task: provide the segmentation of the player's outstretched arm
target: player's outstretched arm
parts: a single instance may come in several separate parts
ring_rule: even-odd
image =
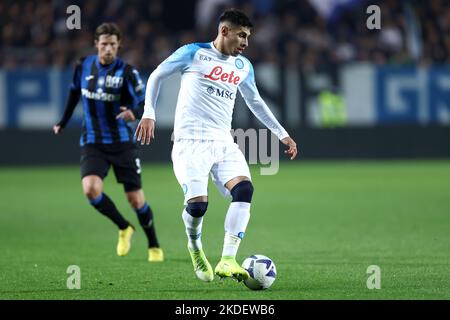
[[[154,139],[155,120],[146,118],[142,118],[144,119],[141,119],[136,129],[135,136],[137,140],[141,142],[141,145],[148,144],[146,145],[150,144],[150,142],[152,138]]]

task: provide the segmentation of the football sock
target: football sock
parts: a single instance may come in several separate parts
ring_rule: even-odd
[[[244,202],[232,202],[230,206],[226,215],[225,222],[225,231],[224,244],[222,254],[222,256],[230,256],[235,257],[237,253],[241,240],[244,236],[246,228],[248,224],[250,217],[250,203]]]
[[[183,210],[182,216],[185,226],[186,233],[188,238],[188,247],[192,250],[198,250],[202,249],[201,236],[202,224],[203,220],[203,216],[199,217],[194,217],[185,210]]]
[[[142,227],[147,237],[148,241],[148,247],[159,247],[159,244],[157,239],[155,230],[153,217],[153,213],[148,203],[145,203],[143,207],[139,209],[134,209],[137,214],[140,224]]]
[[[130,224],[120,213],[111,199],[104,193],[103,193],[95,199],[89,200],[90,204],[94,206],[97,210],[114,222],[120,230],[126,229]]]

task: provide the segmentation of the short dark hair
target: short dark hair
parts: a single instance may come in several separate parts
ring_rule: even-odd
[[[121,36],[122,36],[121,32],[118,26],[114,23],[103,23],[97,27],[95,33],[94,38],[95,36],[95,40],[99,40],[100,36],[103,35],[116,35],[118,40],[121,40]]]
[[[219,19],[219,22],[229,22],[237,26],[239,26],[251,28],[254,26],[253,25],[250,20],[245,13],[236,9],[232,8],[227,10],[223,12]]]

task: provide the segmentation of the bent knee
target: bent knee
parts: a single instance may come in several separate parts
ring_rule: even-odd
[[[207,210],[208,204],[208,202],[189,202],[187,205],[186,210],[190,215],[197,218],[202,217],[203,217]]]
[[[83,192],[86,197],[91,200],[96,198],[101,195],[101,194],[103,190],[103,184],[101,179],[97,177],[95,178],[85,178],[82,180]]]
[[[251,181],[247,180],[245,180],[240,182],[233,187],[230,192],[232,196],[232,202],[244,202],[251,203],[252,198],[254,190],[254,188]]]
[[[142,190],[137,190],[139,191],[127,192],[127,199],[130,205],[135,209],[139,209],[143,207],[145,203],[145,199]]]

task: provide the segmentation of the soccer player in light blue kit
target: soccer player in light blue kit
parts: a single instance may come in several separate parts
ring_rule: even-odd
[[[174,173],[183,190],[185,207],[182,214],[188,238],[188,247],[197,277],[204,281],[213,281],[214,273],[220,277],[232,277],[240,281],[249,278],[248,272],[236,262],[236,255],[250,218],[250,207],[253,191],[249,168],[244,156],[231,136],[231,124],[237,89],[241,93],[249,108],[261,122],[265,125],[289,148],[285,151],[293,160],[297,155],[296,143],[279,123],[259,94],[256,86],[253,67],[249,60],[240,55],[247,46],[252,25],[246,14],[234,9],[230,9],[221,14],[217,39],[209,43],[193,43],[180,48],[158,66],[148,79],[144,112],[135,134],[140,144],[149,144],[154,135],[155,119],[155,108],[161,82],[172,74],[178,72],[182,74],[180,91],[178,96],[174,127],[174,141],[172,156]],[[213,270],[203,251],[201,239],[203,217],[208,207],[207,187],[209,174],[224,196],[231,196],[232,201],[225,217],[225,236],[221,260]]]

